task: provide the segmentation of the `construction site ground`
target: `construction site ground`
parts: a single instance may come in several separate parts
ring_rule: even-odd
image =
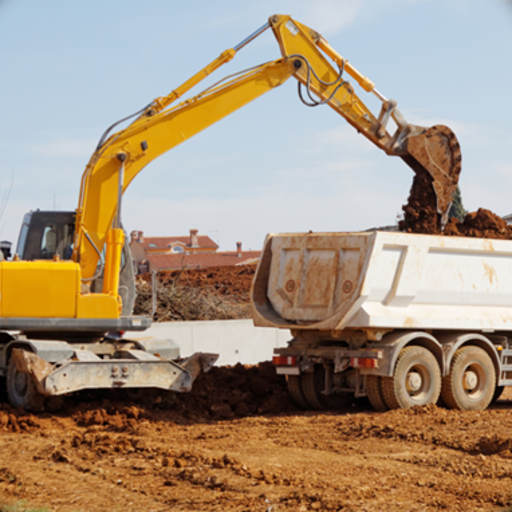
[[[219,368],[201,378],[190,395],[180,395],[175,401],[155,399],[155,404],[142,406],[116,395],[83,395],[69,401],[59,413],[30,414],[10,407],[5,401],[0,404],[0,505],[0,510],[42,509],[56,511],[280,511],[332,510],[355,511],[412,511],[445,509],[451,511],[512,510],[512,392],[506,392],[500,401],[484,412],[455,411],[434,406],[376,414],[365,399],[359,399],[340,411],[328,412],[299,411],[288,400],[283,379],[271,375],[269,364],[254,368]]]

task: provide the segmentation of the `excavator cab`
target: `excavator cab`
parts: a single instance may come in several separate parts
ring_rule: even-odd
[[[28,261],[53,259],[70,260],[72,255],[75,230],[75,219],[76,215],[74,211],[43,211],[37,210],[26,213],[24,217],[18,240],[16,252],[20,260]],[[122,314],[127,316],[132,314],[136,296],[134,270],[127,236],[121,258],[121,265],[119,291],[123,306]],[[92,293],[101,293],[103,286],[103,271],[92,283],[90,289]]]

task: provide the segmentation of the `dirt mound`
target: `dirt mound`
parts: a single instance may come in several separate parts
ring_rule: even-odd
[[[441,232],[440,217],[437,211],[437,199],[432,184],[432,177],[425,170],[417,170],[414,177],[407,204],[401,207],[404,213],[404,217],[399,223],[399,230],[410,233],[429,234],[438,234]]]
[[[204,269],[175,271],[171,272],[159,273],[157,277],[157,309],[152,318],[156,321],[219,320],[250,318],[249,292],[255,271],[255,266],[228,266]],[[137,296],[134,311],[135,315],[151,315],[152,305],[152,298],[151,277],[149,273],[139,277],[137,281]]]
[[[41,427],[39,419],[35,416],[16,409],[7,404],[0,404],[0,431],[15,432],[21,432],[32,433]]]
[[[471,212],[466,215],[462,223],[455,218],[449,219],[444,231],[445,236],[459,236],[498,239],[504,239],[508,240],[512,239],[512,227],[508,225],[503,219],[489,210],[480,207],[476,212]]]
[[[471,212],[466,215],[463,222],[453,217],[449,219],[443,232],[440,227],[440,217],[437,211],[436,197],[432,185],[432,179],[430,175],[422,170],[415,174],[407,204],[403,206],[404,218],[399,223],[399,230],[410,233],[428,234],[437,235],[470,237],[500,239],[512,239],[512,228],[501,217],[486,209],[480,208],[475,212]]]
[[[248,296],[253,278],[256,269],[256,265],[245,265],[243,266],[229,266],[213,267],[201,269],[187,269],[162,272],[158,273],[158,280],[162,285],[178,284],[185,287],[201,288],[214,290],[223,295]],[[143,274],[142,279],[147,282],[151,282],[151,274]]]
[[[233,367],[215,367],[206,374],[201,374],[195,382],[192,391],[187,394],[176,394],[176,403],[173,410],[181,417],[194,420],[227,419],[255,414],[277,413],[294,409],[287,392],[285,377],[276,375],[275,369],[269,361],[253,366],[246,366],[239,364]]]

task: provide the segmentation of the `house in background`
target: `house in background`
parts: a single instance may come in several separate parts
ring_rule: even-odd
[[[162,237],[144,237],[143,231],[132,231],[130,237],[130,247],[135,270],[138,274],[155,271],[175,270],[185,268],[193,269],[233,265],[241,265],[254,264],[258,262],[261,251],[243,251],[241,242],[238,242],[236,251],[218,251],[218,245],[209,237],[205,235],[198,235],[198,230],[190,229],[190,236]]]

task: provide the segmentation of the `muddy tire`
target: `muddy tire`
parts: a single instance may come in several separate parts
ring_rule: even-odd
[[[448,408],[462,410],[485,410],[491,402],[496,390],[496,378],[494,366],[490,357],[483,349],[473,346],[465,346],[455,352],[450,367],[450,373],[443,378],[442,397]]]
[[[322,364],[315,364],[314,371],[301,374],[301,388],[305,399],[310,408],[317,410],[337,409],[346,406],[351,402],[353,395],[349,393],[338,393],[326,396],[322,392],[325,386],[325,370]]]
[[[13,357],[10,358],[8,366],[6,386],[9,400],[12,405],[30,411],[43,411],[46,397],[38,392],[37,388],[30,375],[18,371]]]
[[[432,353],[424,347],[416,346],[410,346],[401,350],[395,365],[393,377],[382,377],[382,389],[385,402],[390,409],[408,408],[419,405],[435,404],[440,396],[441,388],[441,374],[438,362]]]
[[[366,390],[368,398],[370,402],[374,409],[378,412],[386,412],[389,408],[385,401],[382,389],[382,379],[380,376],[372,375],[366,375]]]
[[[292,375],[287,375],[286,378],[287,384],[287,388],[291,399],[294,404],[298,407],[305,410],[311,409],[308,403],[304,397],[301,386],[301,381],[300,376]]]
[[[494,403],[498,401],[503,393],[504,392],[505,386],[496,386],[495,390],[491,403]]]

